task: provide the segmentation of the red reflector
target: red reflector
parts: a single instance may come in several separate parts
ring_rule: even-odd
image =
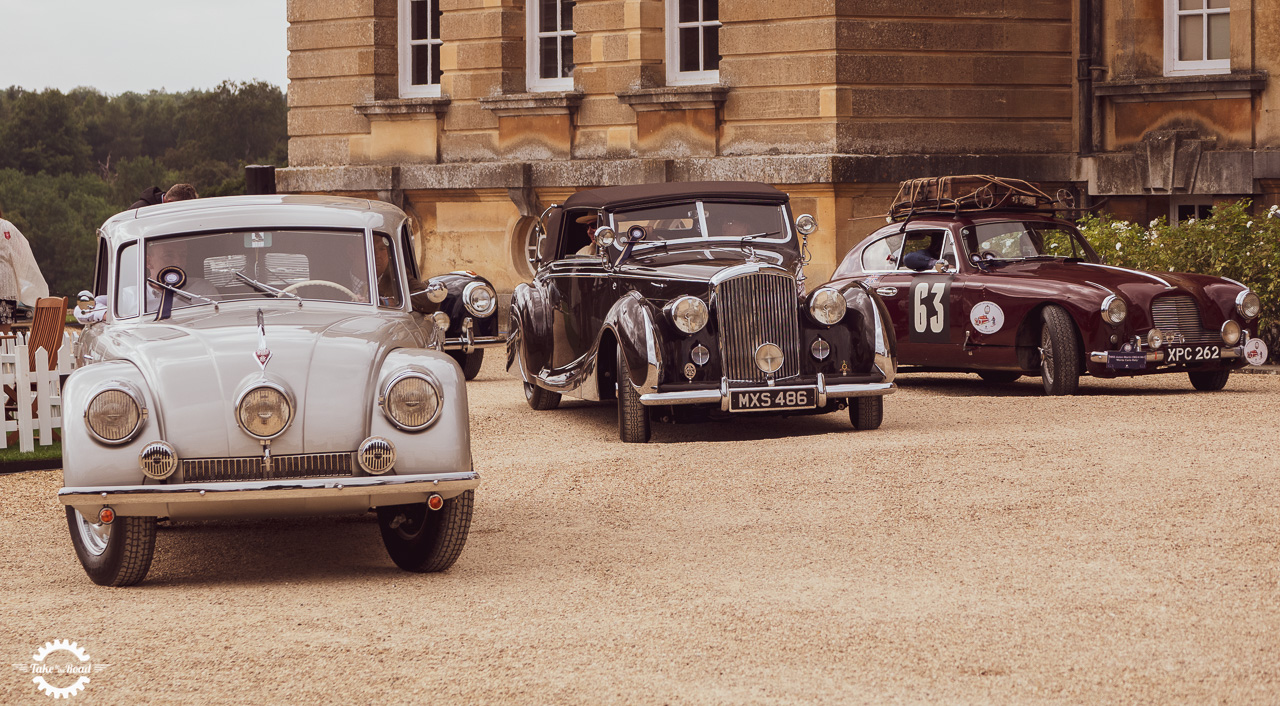
[[[99,517],[99,522],[103,524],[109,524],[113,522],[115,518],[115,513],[110,507],[105,507],[100,510]]]
[[[433,494],[428,497],[427,504],[428,508],[434,511],[442,509],[444,500],[439,494]]]

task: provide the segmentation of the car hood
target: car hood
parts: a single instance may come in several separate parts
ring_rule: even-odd
[[[352,451],[365,436],[380,362],[393,348],[421,346],[413,334],[410,317],[329,307],[277,305],[270,310],[263,306],[265,342],[271,356],[264,371],[255,355],[260,346],[256,307],[223,307],[221,314],[205,308],[163,322],[116,328],[98,342],[100,360],[125,359],[137,366],[145,379],[157,408],[153,412],[165,438],[183,447],[178,452],[185,457],[260,455],[260,444],[238,428],[233,405],[244,390],[263,378],[283,385],[293,395],[298,411],[289,429],[272,444],[274,454]]]
[[[717,248],[695,249],[688,246],[667,252],[642,253],[638,256],[633,256],[624,261],[619,270],[632,276],[688,279],[692,281],[708,281],[721,270],[750,262],[747,251],[739,248]],[[777,265],[795,274],[799,260],[794,253],[760,247],[755,250],[755,261]]]

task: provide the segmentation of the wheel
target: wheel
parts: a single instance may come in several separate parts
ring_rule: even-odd
[[[415,572],[438,572],[448,569],[457,559],[466,543],[473,510],[474,490],[468,490],[458,496],[445,500],[442,509],[435,511],[429,510],[425,502],[406,505],[381,506],[377,508],[380,531],[386,548],[394,563],[402,569]]]
[[[1075,325],[1066,311],[1056,306],[1048,306],[1043,311],[1043,321],[1040,350],[1041,356],[1041,375],[1046,395],[1071,395],[1076,393],[1078,389],[1081,364],[1081,358],[1075,332]]]
[[[555,409],[560,402],[561,396],[560,394],[542,388],[532,383],[524,383],[524,391],[526,399],[532,409],[541,411]]]
[[[619,438],[626,443],[647,443],[651,436],[651,427],[647,409],[640,403],[639,394],[631,383],[631,376],[623,352],[619,349],[617,357],[618,383],[617,399]]]
[[[284,287],[282,291],[293,294],[299,289],[306,286],[323,286],[339,290],[351,299],[349,301],[356,302],[361,301],[361,297],[347,287],[332,281],[315,279],[297,282],[288,286]]]
[[[1021,373],[1010,371],[981,371],[977,373],[983,381],[993,384],[1006,384],[1014,382],[1022,377]]]
[[[464,353],[456,350],[448,351],[449,355],[455,359],[463,369],[465,379],[469,381],[474,379],[478,374],[482,366],[484,349],[477,349],[469,353]]]
[[[1231,371],[1228,369],[1217,369],[1219,370],[1188,371],[1189,378],[1194,388],[1199,391],[1217,391],[1224,388],[1228,380]]]
[[[73,544],[80,562],[91,580],[96,584],[106,586],[129,586],[141,582],[148,572],[153,557],[156,532],[156,517],[119,516],[109,525],[92,522],[73,507],[67,506],[66,513]]]
[[[851,398],[848,410],[852,425],[857,430],[870,430],[880,428],[883,418],[883,396]]]

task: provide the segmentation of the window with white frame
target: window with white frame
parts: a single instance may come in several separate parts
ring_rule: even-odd
[[[527,26],[527,88],[531,91],[549,91],[572,90],[574,86],[573,79],[574,62],[573,51],[573,16],[574,0],[527,0],[526,6]]]
[[[1230,72],[1230,13],[1229,0],[1165,0],[1165,75],[1179,75],[1225,73]]]
[[[666,0],[666,53],[667,79],[669,85],[692,85],[718,83],[720,55],[719,48],[719,36],[718,0]]]
[[[399,81],[401,97],[432,97],[440,95],[440,55],[442,43],[440,32],[441,11],[438,0],[399,0],[398,26],[399,30]]]

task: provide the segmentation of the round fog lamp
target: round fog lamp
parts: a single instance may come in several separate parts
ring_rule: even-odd
[[[1154,350],[1158,350],[1163,346],[1164,340],[1164,334],[1158,329],[1154,328],[1149,331],[1147,338],[1147,343],[1150,348]]]
[[[811,352],[814,358],[821,361],[827,358],[830,353],[830,346],[826,341],[818,337],[811,346]]]
[[[146,476],[157,480],[166,478],[174,473],[178,465],[178,456],[173,446],[163,441],[157,441],[147,444],[139,454],[139,461],[141,469]]]
[[[784,361],[784,355],[781,349],[776,345],[772,343],[764,343],[757,348],[755,354],[755,361],[759,369],[768,374],[772,374],[780,369]]]
[[[691,359],[696,365],[701,366],[706,364],[709,359],[709,350],[701,344],[697,344],[691,351]]]
[[[373,475],[381,475],[391,470],[396,460],[396,451],[393,443],[385,438],[375,436],[368,438],[362,442],[357,453],[357,460],[362,469]]]
[[[1223,325],[1221,329],[1222,339],[1226,345],[1233,346],[1237,344],[1241,337],[1241,328],[1239,324],[1233,320],[1227,320]]]

